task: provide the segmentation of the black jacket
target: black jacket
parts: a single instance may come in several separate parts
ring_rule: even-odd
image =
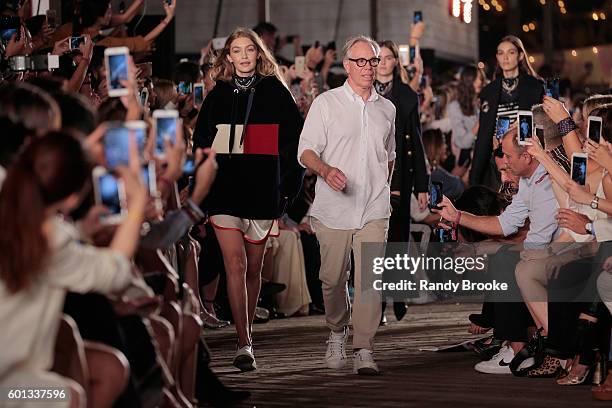
[[[303,120],[290,92],[275,76],[259,78],[252,88],[246,91],[239,90],[231,83],[220,80],[206,98],[199,114],[193,137],[194,149],[212,147],[216,150],[219,169],[211,190],[201,207],[210,215],[223,214],[252,219],[275,219],[283,215],[286,207],[300,191],[304,172],[297,160],[297,151]],[[245,122],[248,101],[252,94],[252,105],[244,135],[241,128]],[[229,149],[230,143],[235,149]],[[236,149],[241,140],[240,148]]]
[[[389,99],[396,108],[395,129],[396,151],[396,159],[391,184],[391,191],[401,191],[400,209],[401,227],[406,240],[409,232],[410,214],[410,196],[413,192],[428,192],[429,178],[423,144],[420,120],[418,95],[413,91],[411,87],[404,84],[397,75],[394,79],[393,85]]]
[[[483,184],[484,175],[487,171],[493,151],[493,140],[497,117],[497,113],[501,91],[502,83],[502,78],[500,76],[480,91],[480,107],[479,128],[475,144],[472,166],[470,172],[470,185]],[[522,74],[519,78],[518,91],[518,98],[519,110],[531,110],[532,106],[541,103],[543,99],[544,89],[542,82],[531,76]]]

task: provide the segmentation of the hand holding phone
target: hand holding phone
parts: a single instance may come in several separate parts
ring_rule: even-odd
[[[429,190],[429,200],[428,207],[431,211],[433,209],[440,210],[440,207],[438,206],[442,201],[443,196],[442,189],[443,186],[442,183],[436,182],[431,182]]]
[[[166,148],[166,140],[170,141],[172,144],[176,143],[177,137],[178,119],[179,115],[177,110],[154,110],[153,115],[155,126],[155,155],[161,158],[165,158]]]
[[[108,93],[109,97],[116,97],[129,95],[129,89],[125,87],[123,83],[130,80],[129,57],[129,49],[126,47],[115,47],[113,48],[107,48],[104,53],[105,57],[105,63],[107,75]]]

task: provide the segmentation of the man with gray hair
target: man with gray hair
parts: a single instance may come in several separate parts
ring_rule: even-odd
[[[345,349],[348,336],[348,326],[351,315],[347,286],[351,249],[355,260],[355,290],[352,319],[353,329],[354,373],[369,375],[378,374],[378,368],[373,359],[373,340],[378,327],[381,313],[381,296],[371,288],[361,287],[361,283],[369,281],[364,275],[373,271],[361,267],[362,242],[386,242],[390,209],[390,179],[395,158],[395,108],[390,101],[378,95],[373,86],[380,49],[377,43],[364,35],[349,39],[344,48],[343,65],[349,77],[343,86],[323,93],[314,100],[303,127],[298,150],[298,161],[317,175],[315,198],[310,212],[313,227],[320,245],[321,259],[320,277],[322,284],[327,324],[331,331],[327,343],[326,363],[329,368],[340,369],[348,362]]]

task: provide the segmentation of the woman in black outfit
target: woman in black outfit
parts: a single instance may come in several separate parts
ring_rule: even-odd
[[[495,189],[499,188],[499,176],[492,158],[492,153],[499,143],[495,136],[498,119],[502,117],[508,117],[512,125],[516,120],[518,110],[531,110],[532,106],[542,102],[544,88],[542,83],[529,63],[529,57],[520,39],[514,36],[510,35],[503,38],[497,46],[497,65],[494,75],[494,80],[480,92],[480,112],[479,125],[470,175],[470,184],[484,184]]]
[[[376,80],[374,85],[378,93],[391,101],[396,108],[395,128],[396,150],[396,160],[391,182],[391,204],[393,209],[390,220],[388,242],[408,242],[410,238],[410,199],[414,188],[421,210],[425,209],[427,205],[429,178],[421,135],[421,129],[418,96],[408,84],[408,73],[400,63],[398,48],[392,41],[385,41],[380,43],[381,48],[380,61],[376,73]],[[403,302],[395,302],[394,307],[396,317],[400,320],[405,315],[406,307]],[[383,306],[382,324],[385,322]]]
[[[284,214],[287,204],[298,194],[302,181],[303,171],[297,160],[297,149],[303,121],[295,102],[281,77],[275,60],[256,33],[248,29],[238,28],[230,35],[210,74],[216,84],[203,103],[194,132],[194,148],[211,147],[216,151],[219,168],[217,176],[209,194],[202,206],[209,216],[222,252],[227,278],[228,296],[238,336],[238,348],[233,364],[243,372],[257,369],[252,348],[251,330],[261,285],[261,273],[265,244],[269,236],[278,234],[278,219]]]

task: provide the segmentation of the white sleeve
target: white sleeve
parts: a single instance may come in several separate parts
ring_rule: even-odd
[[[324,115],[325,111],[325,101],[321,94],[313,101],[306,118],[300,137],[297,156],[298,161],[303,167],[307,167],[301,162],[301,157],[305,150],[311,150],[320,156],[327,144],[327,132],[326,123]]]
[[[121,254],[113,250],[98,248],[88,245],[82,244],[75,240],[68,240],[60,247],[55,249],[51,257],[49,267],[49,276],[50,284],[71,291],[80,293],[93,292],[108,294],[119,292],[129,286],[133,279],[130,262]]]

